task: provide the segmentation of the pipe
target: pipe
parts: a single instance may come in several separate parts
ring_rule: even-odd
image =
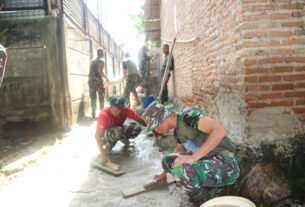
[[[193,38],[188,40],[176,40],[177,43],[187,43],[195,41],[201,39],[198,37]],[[171,42],[174,40],[169,40],[162,37],[160,37],[161,39],[167,42]]]

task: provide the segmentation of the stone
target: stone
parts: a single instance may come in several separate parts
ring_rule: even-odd
[[[277,202],[290,196],[291,195],[291,191],[289,187],[280,170],[276,168],[273,164],[269,164],[265,166],[259,163],[246,175],[241,184],[241,195],[250,199],[258,204],[262,203],[266,205],[277,203]]]

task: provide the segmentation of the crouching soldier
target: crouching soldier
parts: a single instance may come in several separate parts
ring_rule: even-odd
[[[239,177],[240,169],[237,161],[235,158],[235,152],[234,147],[225,130],[221,125],[214,120],[206,116],[204,112],[198,109],[190,108],[184,110],[180,113],[174,112],[172,105],[166,107],[155,101],[144,111],[143,116],[146,120],[147,126],[146,132],[154,130],[155,134],[167,134],[170,129],[175,129],[174,133],[177,139],[177,143],[175,153],[166,155],[162,158],[162,166],[164,170],[161,174],[157,174],[154,178],[157,183],[166,178],[167,172],[174,176],[178,185],[187,191],[190,197],[190,201],[197,205],[202,203],[209,199],[208,187],[221,187],[235,183]]]
[[[96,160],[94,164],[98,167],[103,168],[109,168],[115,171],[119,171],[120,166],[111,162],[110,157],[109,159],[108,154],[119,140],[126,144],[129,144],[129,139],[137,137],[141,131],[141,127],[136,123],[132,123],[124,125],[125,120],[128,118],[132,119],[136,121],[141,125],[146,126],[145,121],[132,110],[128,107],[129,103],[127,98],[119,95],[115,95],[108,98],[107,102],[110,106],[103,109],[100,113],[98,119],[97,127],[95,136],[100,153],[100,157]]]

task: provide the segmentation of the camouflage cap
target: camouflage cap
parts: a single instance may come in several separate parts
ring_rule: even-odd
[[[119,95],[114,95],[110,97],[107,100],[107,104],[118,108],[127,108],[129,106],[129,102],[127,98],[123,96]]]
[[[157,128],[162,122],[168,118],[171,113],[173,109],[174,105],[165,106],[161,104],[156,101],[154,101],[146,108],[142,116],[143,116],[146,121],[147,125],[147,127],[144,133],[150,132],[151,131]]]

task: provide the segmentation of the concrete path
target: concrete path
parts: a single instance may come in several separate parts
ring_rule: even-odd
[[[174,184],[165,188],[145,193],[126,199],[122,198],[121,194],[121,190],[130,186],[151,181],[154,174],[161,172],[161,165],[160,161],[162,157],[161,153],[157,149],[153,147],[153,141],[142,135],[138,137],[132,142],[130,147],[126,148],[122,143],[118,143],[113,151],[112,160],[120,165],[127,172],[119,177],[114,177],[91,166],[91,162],[95,159],[98,154],[98,150],[93,136],[95,131],[96,121],[87,125],[77,125],[71,132],[67,134],[67,138],[49,149],[33,164],[16,174],[14,179],[8,186],[1,186],[0,193],[1,206],[10,207],[86,207],[113,207],[126,206],[141,207],[145,206],[154,207],[176,207],[181,205],[184,195]]]

